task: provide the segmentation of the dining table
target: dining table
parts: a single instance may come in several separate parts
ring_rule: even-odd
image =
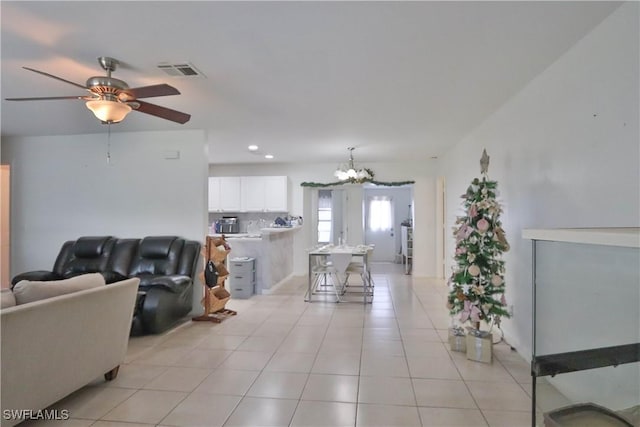
[[[316,258],[322,258],[325,260],[324,265],[329,264],[325,261],[331,260],[330,264],[335,274],[344,276],[344,280],[340,284],[340,293],[345,294],[347,290],[347,283],[349,275],[354,274],[360,275],[362,279],[363,294],[363,299],[364,303],[371,302],[373,295],[373,283],[371,279],[371,274],[369,266],[369,256],[373,249],[373,245],[350,245],[342,244],[338,245],[330,244],[320,245],[308,251],[309,262],[308,267],[308,302],[312,302],[314,275],[313,266],[316,265]],[[367,297],[370,297],[368,302]]]

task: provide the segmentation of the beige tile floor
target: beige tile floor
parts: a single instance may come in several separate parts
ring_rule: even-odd
[[[110,427],[165,426],[531,426],[529,365],[504,343],[494,346],[494,362],[489,365],[467,360],[465,354],[449,351],[446,338],[449,319],[444,303],[447,290],[441,281],[413,278],[402,273],[401,265],[374,264],[375,297],[373,304],[365,306],[359,302],[336,304],[330,301],[309,303],[303,301],[306,278],[294,278],[269,295],[255,296],[247,300],[231,300],[227,305],[239,314],[219,324],[204,322],[188,322],[164,335],[131,338],[126,362],[115,380],[106,384],[101,378],[57,403],[54,408],[69,409],[72,419],[57,425]],[[543,401],[555,406],[562,403],[563,397],[548,385]],[[23,425],[49,425],[53,422],[31,422]]]

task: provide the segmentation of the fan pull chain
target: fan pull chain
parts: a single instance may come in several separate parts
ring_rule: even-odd
[[[111,160],[111,144],[110,140],[111,136],[111,123],[107,123],[108,127],[108,131],[107,148],[107,154],[106,158],[107,164],[109,164],[110,166]]]

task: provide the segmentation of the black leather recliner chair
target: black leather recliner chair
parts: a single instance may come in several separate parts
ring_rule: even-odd
[[[83,274],[100,272],[101,274],[107,269],[107,265],[117,239],[111,236],[101,236],[97,237],[82,237],[75,241],[68,241],[64,243],[56,259],[52,271],[45,270],[33,271],[17,275],[12,280],[12,286],[21,280],[29,280],[44,281],[59,280],[68,278]]]
[[[194,241],[188,241],[175,237],[145,237],[140,242],[130,265],[128,277],[136,277],[140,279],[137,307],[134,317],[132,329],[132,335],[147,333],[159,333],[169,328],[191,311],[193,294],[193,281],[197,267],[200,244]]]
[[[201,243],[174,236],[152,236],[141,239],[119,239],[109,236],[100,237],[82,237],[75,241],[68,241],[62,247],[57,257],[52,271],[36,271],[20,274],[12,279],[13,286],[20,280],[35,280],[44,281],[64,279],[82,274],[99,272],[104,276],[107,284],[133,277],[141,279],[131,331],[131,335],[155,334],[167,330],[188,314],[192,310],[193,287],[197,272]]]

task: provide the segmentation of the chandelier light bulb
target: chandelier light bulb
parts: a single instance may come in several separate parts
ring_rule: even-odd
[[[341,181],[348,181],[350,182],[361,183],[365,181],[373,179],[372,172],[364,167],[359,169],[355,167],[353,157],[353,153],[354,147],[349,147],[348,149],[350,153],[349,162],[345,165],[341,166],[334,172],[334,176],[336,177]]]

